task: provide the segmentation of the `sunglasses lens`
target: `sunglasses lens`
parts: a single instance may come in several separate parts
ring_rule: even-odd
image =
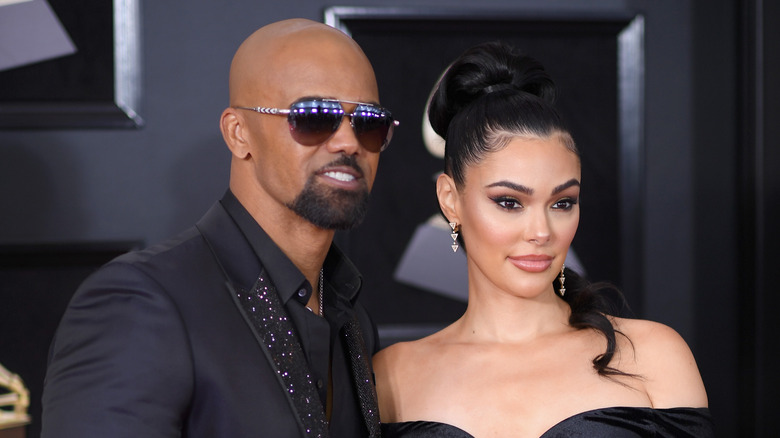
[[[291,111],[288,116],[288,120],[293,138],[299,143],[306,146],[310,146],[320,144],[326,141],[338,128],[344,115],[344,112],[339,102],[335,102],[316,100],[306,100],[297,102],[291,106]]]
[[[297,143],[307,146],[322,144],[337,131],[345,114],[340,102],[334,101],[310,99],[296,102],[291,106],[288,121],[292,136]],[[390,112],[378,106],[366,104],[358,104],[350,118],[356,136],[363,146],[370,151],[377,152],[383,150],[389,143],[394,125],[393,119]]]
[[[388,144],[392,134],[393,120],[391,114],[386,110],[380,107],[369,105],[359,105],[355,110],[351,118],[353,127],[356,135],[360,142],[369,150],[376,152],[383,150]]]

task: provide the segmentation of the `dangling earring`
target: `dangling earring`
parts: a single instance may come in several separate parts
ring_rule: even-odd
[[[565,277],[564,273],[565,265],[562,265],[561,272],[559,278],[560,283],[559,296],[564,297],[566,290],[564,285],[565,281]]]
[[[450,222],[449,224],[452,230],[451,236],[453,240],[453,244],[451,246],[453,252],[456,252],[459,247],[457,240],[459,234],[458,234],[460,227],[457,223],[453,222]]]

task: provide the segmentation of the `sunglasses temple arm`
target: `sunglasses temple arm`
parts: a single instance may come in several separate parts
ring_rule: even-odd
[[[288,115],[291,111],[288,109],[284,109],[264,107],[249,107],[237,106],[235,108],[248,110],[263,114],[278,115]]]

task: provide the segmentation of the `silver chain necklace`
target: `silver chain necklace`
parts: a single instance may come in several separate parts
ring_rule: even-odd
[[[324,299],[323,301],[324,295],[324,268],[321,268],[320,272],[319,281],[319,293],[318,297],[319,301],[319,315],[324,318]]]

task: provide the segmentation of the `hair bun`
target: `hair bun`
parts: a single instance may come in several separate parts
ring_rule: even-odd
[[[501,84],[490,85],[484,88],[483,90],[483,94],[489,94],[495,92],[506,90],[516,89],[516,87],[510,83],[499,83]]]
[[[463,109],[475,101],[489,95],[501,95],[505,93],[526,93],[551,103],[555,100],[555,84],[539,62],[528,56],[519,53],[511,46],[502,42],[488,42],[473,47],[465,51],[447,70],[440,81],[436,90],[432,97],[429,108],[429,118],[432,126],[437,133],[446,139],[447,131],[452,118]]]

